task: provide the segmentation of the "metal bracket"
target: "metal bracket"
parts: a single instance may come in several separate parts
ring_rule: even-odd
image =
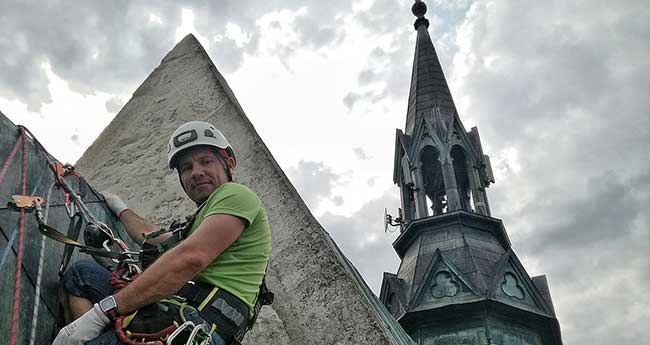
[[[12,195],[11,200],[9,203],[12,206],[18,209],[24,209],[27,211],[31,211],[37,205],[42,205],[44,201],[44,198],[36,196],[36,197],[20,195]]]

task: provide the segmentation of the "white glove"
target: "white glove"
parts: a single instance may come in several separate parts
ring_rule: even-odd
[[[102,191],[101,193],[104,197],[107,205],[115,215],[119,217],[125,210],[129,209],[125,202],[118,196],[107,191]]]
[[[109,319],[100,308],[98,304],[94,304],[93,308],[80,317],[76,320],[60,330],[52,345],[82,345],[100,335],[105,327],[110,323]]]

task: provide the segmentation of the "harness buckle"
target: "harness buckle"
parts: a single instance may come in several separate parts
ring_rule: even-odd
[[[21,195],[12,195],[9,204],[14,207],[18,209],[25,209],[25,211],[30,211],[34,209],[38,205],[42,205],[44,201],[44,198],[36,196],[36,197]]]

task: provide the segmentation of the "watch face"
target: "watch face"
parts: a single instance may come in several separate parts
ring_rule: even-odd
[[[116,308],[116,302],[112,295],[108,297],[103,299],[99,302],[99,305],[102,311],[107,312],[115,308]]]

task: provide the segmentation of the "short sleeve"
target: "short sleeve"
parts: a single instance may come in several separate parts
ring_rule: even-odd
[[[235,216],[245,220],[248,225],[252,224],[262,208],[261,202],[255,193],[245,186],[237,183],[227,183],[220,186],[209,198],[205,207],[204,218],[214,214],[226,214]]]

